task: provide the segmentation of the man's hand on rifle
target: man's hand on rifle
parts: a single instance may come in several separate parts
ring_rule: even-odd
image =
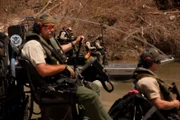
[[[173,85],[168,89],[174,94],[176,94],[176,99],[179,100],[180,100],[180,94],[178,89],[174,81],[171,85]]]
[[[75,78],[75,74],[74,70],[69,66],[67,64],[65,70],[67,70],[70,76],[70,78],[74,79]]]

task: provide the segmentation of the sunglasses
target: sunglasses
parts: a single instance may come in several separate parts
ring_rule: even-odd
[[[44,24],[43,26],[45,27],[49,30],[51,30],[55,28],[55,25],[53,24]]]

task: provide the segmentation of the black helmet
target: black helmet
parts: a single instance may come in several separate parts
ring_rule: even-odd
[[[164,55],[157,50],[159,49],[153,48],[148,48],[144,50],[140,56],[138,66],[139,67],[149,68],[152,64],[153,63],[159,63],[166,58],[165,55]]]

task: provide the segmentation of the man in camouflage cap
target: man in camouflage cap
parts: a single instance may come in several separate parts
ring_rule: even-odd
[[[28,59],[33,65],[39,74],[40,76],[45,77],[53,76],[58,74],[62,74],[63,71],[68,71],[70,75],[68,77],[72,78],[76,77],[73,69],[69,66],[65,64],[59,63],[57,61],[51,52],[44,46],[43,46],[42,42],[51,48],[55,50],[59,50],[57,43],[56,45],[54,39],[52,39],[54,35],[55,19],[51,16],[48,14],[41,14],[36,17],[36,21],[34,24],[33,28],[33,32],[30,36],[31,40],[30,40],[26,43],[21,51],[22,51],[22,55]],[[112,120],[105,110],[102,104],[99,99],[98,95],[96,92],[92,91],[93,87],[90,89],[86,87],[79,85],[76,92],[76,95],[79,101],[85,108],[87,112],[88,117],[89,117],[93,120]],[[62,48],[65,52],[71,49],[72,49],[73,44],[77,44],[81,39],[84,40],[84,36],[80,35],[82,36],[78,36],[76,40],[71,43],[63,45],[62,44]],[[61,54],[61,51],[59,51],[59,54]],[[35,37],[34,38],[34,39],[31,38]],[[38,39],[38,40],[35,39],[39,38]],[[98,88],[95,89],[98,90]]]
[[[148,48],[144,50],[140,56],[138,66],[134,72],[134,78],[135,88],[145,95],[147,98],[149,100],[158,108],[165,117],[166,118],[168,118],[171,113],[170,111],[168,113],[168,110],[172,110],[173,109],[179,110],[180,106],[180,102],[177,100],[173,100],[171,94],[170,96],[169,90],[168,90],[170,86],[160,78],[154,73],[159,67],[162,61],[165,60],[166,60],[167,56],[159,52],[159,50],[155,48]],[[151,116],[153,120],[155,120],[155,116]]]

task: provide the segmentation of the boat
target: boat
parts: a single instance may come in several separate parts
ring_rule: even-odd
[[[105,69],[109,75],[110,79],[113,80],[128,80],[132,79],[133,73],[137,66],[137,64],[118,64],[111,63],[109,64],[104,66]],[[166,64],[171,62],[175,59],[171,56],[167,56],[167,58],[166,59],[161,61],[161,65],[166,65]]]
[[[133,71],[134,71],[137,65],[135,64],[107,64],[109,65],[105,65],[104,67],[108,74],[109,74],[110,78],[110,79],[115,80],[126,80],[131,79],[133,75]]]

